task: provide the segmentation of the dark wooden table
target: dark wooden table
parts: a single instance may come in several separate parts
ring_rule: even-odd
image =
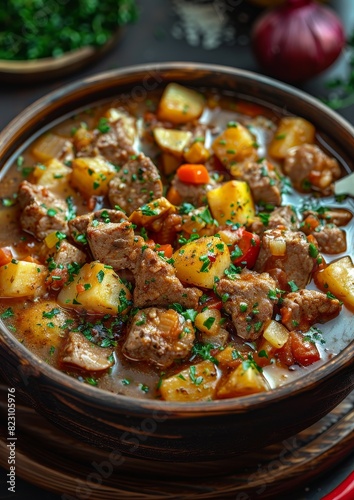
[[[185,22],[177,12],[176,5],[186,3],[187,0],[139,0],[140,12],[139,21],[126,29],[123,37],[117,45],[99,61],[81,71],[66,78],[29,85],[20,80],[15,84],[5,84],[0,82],[0,129],[7,125],[17,114],[34,101],[49,92],[74,80],[100,72],[129,65],[168,61],[189,61],[221,64],[261,72],[253,56],[249,42],[249,31],[253,21],[261,11],[245,0],[233,1],[214,0],[213,5],[218,9],[215,14],[218,22],[223,24],[222,28],[215,32],[215,37],[211,38],[210,31],[201,29],[199,34],[189,32]],[[319,500],[345,478],[354,469],[354,457],[353,453],[328,473],[296,491],[289,492],[285,497],[289,500]],[[0,483],[0,498],[48,500],[56,500],[62,497],[44,491],[17,478],[16,493],[9,493],[3,478]],[[328,95],[325,84],[331,78],[343,75],[347,67],[344,55],[328,70],[319,77],[312,79],[299,87],[318,98]],[[342,19],[348,35],[354,28],[354,9],[352,0],[334,0],[329,3],[338,13]],[[350,122],[354,124],[354,105],[337,111]]]

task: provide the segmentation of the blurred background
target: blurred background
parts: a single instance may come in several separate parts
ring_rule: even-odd
[[[30,52],[35,59],[39,33],[42,28],[48,38],[41,42],[45,46],[55,42],[52,54],[63,61],[52,71],[25,64],[12,71],[9,61],[0,60],[0,130],[29,104],[51,91],[73,81],[101,72],[136,64],[182,61],[213,63],[240,68],[276,77],[290,83],[326,102],[350,122],[354,123],[354,0],[313,1],[309,0],[169,0],[103,1],[89,0],[80,4],[85,7],[87,15],[93,15],[96,8],[108,6],[106,13],[102,12],[87,24],[94,30],[94,37],[87,36],[82,44],[96,44],[94,49],[73,62],[65,62],[65,51],[81,47],[78,35],[78,12],[72,5],[79,3],[67,0],[40,0],[0,2],[0,59],[9,57],[9,48],[13,58],[19,58],[19,42],[34,35]],[[287,500],[320,500],[352,471],[354,459],[353,454],[325,475],[287,495]],[[17,478],[16,493],[8,493],[4,470],[0,485],[0,498],[48,500],[56,500],[62,497],[41,490]],[[15,14],[22,13],[21,28],[11,28],[11,7],[16,6]],[[103,22],[112,14],[112,4],[124,6],[108,28]],[[258,26],[261,16],[269,15],[277,31],[270,31],[267,26]],[[72,15],[69,25],[62,25],[59,16],[59,6]],[[294,11],[278,13],[273,9],[285,4]],[[325,14],[319,8],[331,9],[337,17]],[[302,74],[306,65],[313,69],[308,74]],[[286,69],[285,74],[276,74],[279,67]],[[36,5],[36,16],[28,9]],[[273,41],[278,37],[283,37],[280,44]],[[114,33],[112,41],[106,45],[111,38],[109,28]],[[116,24],[122,25],[117,36]],[[299,9],[309,8],[313,9],[307,13]],[[23,18],[29,23],[25,30]]]

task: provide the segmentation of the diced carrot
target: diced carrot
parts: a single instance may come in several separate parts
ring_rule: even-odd
[[[304,228],[307,229],[313,230],[317,227],[318,227],[320,223],[318,219],[312,215],[311,214],[307,216],[303,223],[304,224]]]
[[[284,307],[282,307],[280,311],[281,312],[282,322],[284,324],[288,323],[291,319],[292,312],[290,308]]]
[[[194,184],[204,184],[208,183],[210,179],[208,171],[203,164],[182,164],[177,170],[177,176],[182,182]]]
[[[310,243],[312,243],[316,245],[317,248],[318,244],[316,239],[312,234],[307,236],[307,241]]]
[[[171,244],[164,244],[158,246],[157,251],[165,252],[164,253],[166,258],[171,258],[173,253],[173,249]]]
[[[13,258],[13,256],[10,248],[8,247],[4,247],[0,248],[0,266],[6,265],[6,264],[10,263]]]

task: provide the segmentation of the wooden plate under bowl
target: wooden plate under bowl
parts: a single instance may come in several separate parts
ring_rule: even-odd
[[[177,498],[185,500],[203,500],[234,498],[253,498],[253,495],[268,498],[305,485],[314,477],[322,474],[337,464],[340,459],[344,459],[354,448],[354,392],[330,413],[309,428],[279,443],[239,457],[209,462],[175,463],[138,459],[95,448],[75,439],[60,431],[32,409],[18,400],[16,404],[16,475],[35,485],[58,494],[76,495],[79,499],[88,494],[91,500],[127,499],[132,500],[169,500]],[[7,387],[0,384],[0,408],[1,422],[5,424],[7,411]],[[8,469],[7,459],[8,453],[5,427],[0,442],[0,466]]]

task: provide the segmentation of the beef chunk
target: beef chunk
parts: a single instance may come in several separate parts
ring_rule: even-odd
[[[304,288],[310,280],[311,274],[314,268],[314,258],[311,257],[309,243],[304,232],[275,229],[264,231],[261,248],[254,270],[260,272],[269,272],[272,276],[272,270],[280,269],[285,275],[283,279],[283,285],[291,281],[295,283],[298,288]],[[279,245],[283,243],[284,251],[279,253]]]
[[[138,257],[141,253],[141,249],[144,243],[143,237],[135,236],[131,223],[124,219],[123,221],[118,223],[108,222],[109,223],[100,222],[94,225],[90,223],[87,228],[87,239],[94,258],[107,265],[111,266],[117,271],[124,269],[128,269],[133,270],[136,264]]]
[[[176,174],[171,183],[171,187],[172,187],[178,192],[181,197],[183,202],[190,203],[197,207],[205,205],[207,200],[206,193],[210,190],[217,188],[218,184],[211,178],[208,184],[196,184],[186,183],[180,180]]]
[[[256,203],[261,202],[269,203],[277,206],[281,204],[281,189],[279,177],[271,164],[264,160],[262,163],[252,162],[248,162],[242,167],[241,178],[249,184],[253,198]]]
[[[283,301],[281,310],[282,322],[289,330],[301,330],[305,332],[315,323],[324,323],[337,316],[341,309],[341,304],[337,299],[331,298],[319,291],[303,289],[297,292],[289,293]]]
[[[43,240],[46,236],[55,231],[59,231],[64,233],[68,233],[68,226],[66,218],[67,214],[67,204],[61,199],[56,196],[48,189],[42,186],[33,185],[27,181],[22,181],[19,187],[18,194],[18,199],[21,210],[20,223],[23,230],[28,232],[35,236],[38,240]]]
[[[334,224],[326,224],[324,219],[320,219],[315,212],[308,212],[306,217],[301,224],[302,231],[307,235],[312,235],[316,240],[320,251],[329,254],[335,254],[347,251],[346,250],[346,233]]]
[[[70,236],[75,242],[83,244],[86,243],[86,234],[87,228],[89,224],[93,218],[93,214],[89,213],[79,216],[78,216],[68,222]]]
[[[284,161],[284,171],[291,179],[295,188],[301,191],[307,191],[312,187],[319,190],[325,194],[331,193],[331,184],[340,177],[341,173],[339,165],[336,159],[330,157],[323,152],[318,146],[311,144],[304,144],[290,149],[287,154]]]
[[[117,166],[123,166],[128,161],[130,157],[135,155],[136,153],[133,146],[133,139],[127,128],[125,118],[121,118],[113,123],[109,124],[109,130],[104,133],[99,133],[89,147],[89,150],[86,149],[81,152],[83,156],[95,156],[100,155],[113,164]]]
[[[295,211],[293,207],[289,205],[285,206],[279,207],[273,210],[270,214],[269,221],[268,219],[267,229],[271,229],[276,228],[280,226],[284,229],[288,229],[295,232],[298,227],[298,219]]]
[[[203,294],[198,288],[185,288],[176,276],[174,267],[167,262],[154,251],[147,247],[139,256],[134,272],[136,285],[134,291],[134,307],[147,307],[152,305],[159,306],[168,306],[174,303],[178,303],[187,308],[197,308],[199,297]]]
[[[123,119],[120,119],[111,124],[109,132],[99,135],[96,143],[96,147],[100,155],[101,155],[116,166],[121,166],[128,161],[130,157],[135,155],[135,151],[133,147],[133,143],[126,130]]]
[[[172,365],[175,360],[184,358],[190,353],[195,337],[194,328],[190,320],[185,320],[183,316],[173,310],[167,310],[154,307],[150,307],[139,311],[132,319],[128,332],[127,338],[123,346],[123,353],[128,358],[137,361],[146,361],[154,364],[162,368]]]
[[[225,310],[230,314],[238,336],[244,339],[251,340],[257,339],[262,333],[267,322],[272,318],[273,312],[274,302],[270,297],[276,288],[276,282],[266,273],[259,274],[248,270],[243,270],[238,279],[231,280],[223,278],[217,283],[216,288],[218,295],[224,297],[229,296],[224,305]]]
[[[130,215],[134,210],[147,203],[162,196],[162,185],[158,170],[151,160],[142,153],[127,162],[110,182],[108,195],[110,203],[112,207],[119,206]]]
[[[329,208],[320,207],[317,211],[311,210],[307,210],[303,212],[303,218],[306,219],[309,215],[313,216],[319,220],[329,224],[334,224],[339,227],[347,225],[351,221],[353,214],[349,211],[345,209],[339,208],[327,209]]]
[[[260,235],[266,230],[280,227],[282,229],[289,229],[293,231],[297,231],[299,222],[295,211],[292,206],[286,205],[287,206],[276,207],[272,212],[268,213],[262,213],[262,216],[257,216],[250,226],[250,230]]]
[[[337,254],[343,252],[345,252],[347,247],[346,242],[346,233],[334,225],[326,225],[320,227],[318,231],[316,230],[312,233],[318,243],[318,247],[321,252],[331,254]]]
[[[108,348],[102,348],[94,344],[87,339],[79,332],[70,332],[61,353],[60,360],[63,365],[75,368],[76,369],[91,372],[97,372],[106,370],[113,365],[113,360],[111,359],[112,349]]]
[[[347,247],[346,242],[346,236],[345,232],[340,229],[336,226],[331,224],[326,224],[317,226],[314,230],[310,231],[304,227],[303,230],[305,234],[309,235],[313,235],[317,242],[318,246],[320,252],[331,254],[335,254],[345,252]]]
[[[87,244],[86,235],[89,224],[93,222],[92,221],[108,223],[109,222],[115,223],[119,223],[127,220],[126,215],[122,211],[110,209],[102,209],[92,213],[92,212],[79,216],[69,221],[69,231],[71,236],[75,242],[83,244]]]
[[[53,260],[57,266],[65,266],[71,263],[84,264],[86,261],[86,254],[79,249],[75,246],[65,240],[62,240],[59,247],[52,256]]]

